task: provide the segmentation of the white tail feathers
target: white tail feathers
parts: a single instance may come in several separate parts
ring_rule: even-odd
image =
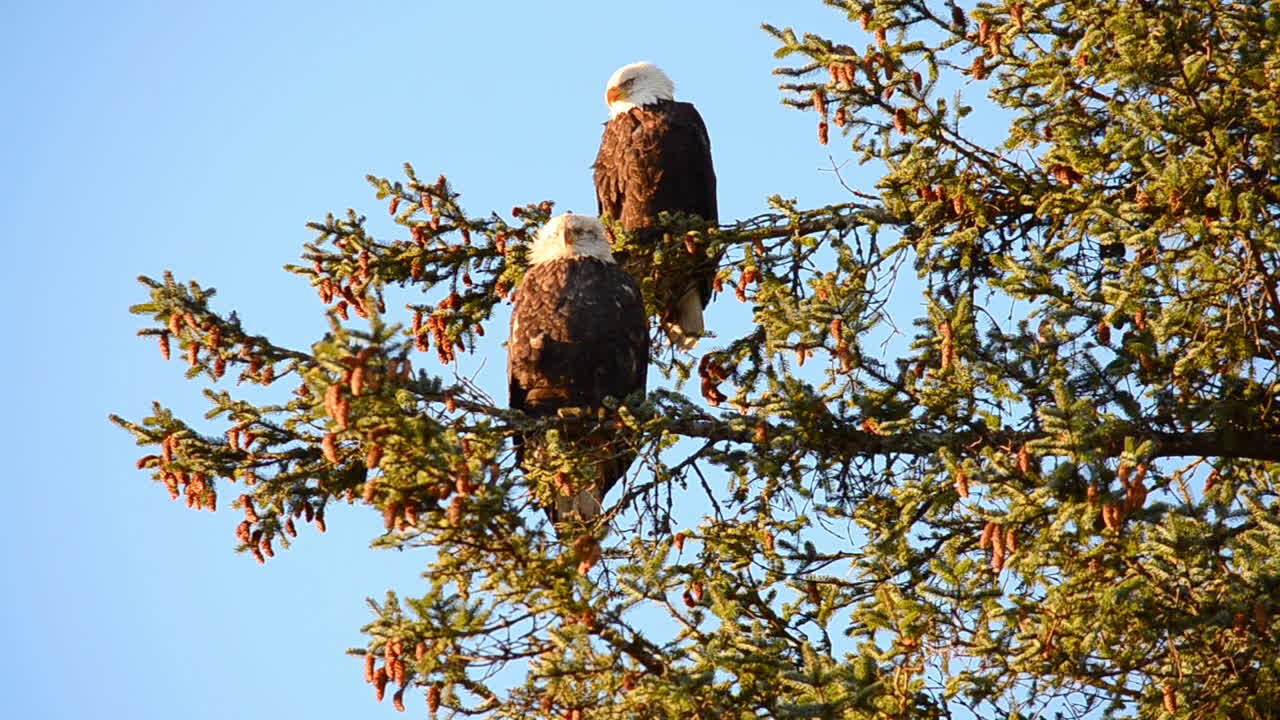
[[[555,498],[557,519],[561,522],[572,520],[584,523],[589,523],[595,520],[600,514],[602,510],[601,499],[597,488],[591,487],[583,490],[571,497],[564,495],[559,495]]]
[[[700,336],[704,333],[703,304],[699,291],[695,289],[689,289],[676,305],[673,319],[664,323],[664,327],[672,345],[688,353],[697,343]]]

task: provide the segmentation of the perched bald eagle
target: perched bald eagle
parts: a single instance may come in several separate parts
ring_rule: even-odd
[[[561,408],[600,409],[606,396],[621,400],[646,388],[649,348],[648,323],[640,291],[634,279],[616,264],[602,226],[596,218],[566,214],[551,219],[541,230],[531,247],[529,268],[515,294],[508,349],[509,406],[535,417],[555,417]],[[568,427],[561,437],[592,458],[595,468],[585,473],[595,478],[572,494],[561,494],[546,511],[554,524],[565,520],[590,521],[600,513],[604,497],[636,457],[628,438],[610,425],[609,429],[584,430]],[[517,455],[522,464],[539,462],[542,441],[533,435],[515,438]]]
[[[660,68],[644,62],[623,66],[610,77],[605,95],[610,114],[593,167],[599,214],[608,216],[626,231],[635,234],[641,247],[657,249],[663,241],[661,229],[655,228],[660,212],[692,214],[714,223],[718,220],[716,185],[709,136],[701,116],[692,104],[674,101],[674,84]],[[657,277],[656,293],[663,308],[661,322],[673,344],[687,351],[693,347],[704,330],[703,310],[709,301],[716,268],[703,246],[695,246],[691,260],[692,271],[671,277]],[[638,256],[619,256],[626,268],[639,279],[651,275],[651,254]]]

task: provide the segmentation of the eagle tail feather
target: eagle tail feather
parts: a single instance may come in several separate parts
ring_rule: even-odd
[[[665,330],[672,345],[686,352],[691,351],[705,330],[703,315],[703,306],[701,295],[695,287],[686,292],[676,305],[673,312],[674,318],[664,323]]]
[[[556,519],[562,521],[569,519],[584,523],[589,523],[595,520],[603,510],[598,488],[589,487],[579,491],[575,496],[558,495],[555,500]]]
[[[615,431],[601,432],[595,431],[583,436],[576,436],[571,439],[585,452],[584,459],[595,467],[596,480],[570,494],[558,491],[551,505],[545,508],[548,517],[556,527],[563,523],[590,526],[597,522],[604,510],[603,499],[613,485],[624,475],[634,459],[636,454],[627,437],[621,436]],[[534,456],[545,465],[545,453]]]

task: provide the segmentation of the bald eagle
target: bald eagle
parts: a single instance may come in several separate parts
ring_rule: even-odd
[[[651,250],[662,246],[662,231],[656,227],[660,212],[691,214],[713,223],[718,220],[716,185],[709,136],[701,116],[692,104],[674,101],[674,84],[660,68],[644,62],[623,66],[610,77],[605,96],[610,114],[593,167],[599,214],[608,216],[627,232],[635,235],[640,246]],[[691,271],[670,277],[655,277],[657,297],[662,307],[661,322],[674,346],[689,351],[704,331],[703,310],[710,299],[716,263],[708,258],[704,245],[692,246]],[[651,254],[635,256],[621,256],[624,266],[639,279],[651,275]]]
[[[645,391],[649,356],[648,322],[640,291],[634,279],[616,264],[601,223],[593,217],[564,214],[551,219],[539,233],[531,247],[529,268],[515,293],[508,348],[509,406],[535,417],[555,417],[561,408],[600,409],[606,396],[622,400],[633,393]],[[560,494],[546,512],[554,524],[568,520],[590,521],[600,514],[604,497],[636,457],[628,438],[612,428],[588,430],[569,426],[561,437],[592,458],[589,486]],[[542,438],[529,434],[515,439],[517,458],[527,469],[541,457]]]

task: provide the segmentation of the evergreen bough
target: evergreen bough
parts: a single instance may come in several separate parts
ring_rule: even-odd
[[[465,214],[448,180],[369,178],[401,230],[395,239],[376,240],[355,211],[318,222],[295,273],[311,280],[332,328],[308,349],[285,348],[211,308],[212,290],[171,278],[141,279],[152,297],[132,310],[155,321],[141,332],[187,360],[189,378],[225,379],[206,393],[212,409],[197,428],[160,406],[140,423],[112,417],[154,451],[138,464],[197,510],[238,494],[240,548],[263,561],[339,501],[380,511],[387,529],[378,546],[429,549],[423,594],[378,601],[363,654],[366,680],[402,707],[409,692],[433,712],[580,718],[937,718],[954,716],[1271,717],[1280,703],[1276,608],[1280,601],[1280,414],[1275,353],[1280,344],[1280,143],[1280,2],[1133,0],[956,4],[918,1],[827,2],[848,20],[831,39],[775,27],[784,102],[818,117],[818,142],[839,142],[884,171],[876,187],[852,189],[847,203],[807,209],[775,196],[759,216],[715,228],[674,217],[657,263],[678,272],[686,233],[697,233],[723,255],[718,303],[749,302],[756,325],[746,336],[704,339],[697,357],[661,352],[654,365],[673,382],[611,415],[540,422],[623,422],[639,432],[643,467],[610,498],[611,532],[560,543],[540,517],[555,479],[520,472],[507,440],[540,424],[503,407],[504,389],[476,387],[457,371],[482,334],[506,336],[491,316],[521,279],[528,242],[552,210],[546,201],[483,217]],[[875,347],[894,331],[888,309],[918,291],[920,314],[889,362]],[[969,103],[983,103],[1009,121],[998,143],[978,141]],[[225,388],[232,377],[279,391],[275,404],[247,402]],[[702,496],[709,512],[695,527],[674,527],[671,507]],[[514,665],[525,677],[514,685],[493,675]],[[571,473],[575,448],[551,444]]]

